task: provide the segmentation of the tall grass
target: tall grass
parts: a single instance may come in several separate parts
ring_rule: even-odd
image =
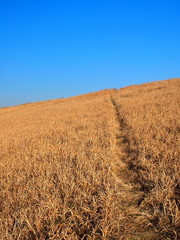
[[[179,236],[180,218],[179,206],[180,186],[179,178],[180,174],[179,162],[180,158],[179,146],[180,140],[180,79],[174,79],[172,80],[151,83],[137,86],[133,86],[119,90],[117,98],[121,108],[121,111],[130,129],[128,135],[131,142],[131,148],[138,151],[138,158],[133,162],[134,170],[138,176],[139,182],[141,182],[141,190],[144,191],[144,196],[141,201],[141,209],[148,209],[152,217],[151,222],[154,228],[167,238],[178,239]]]
[[[61,239],[65,240],[88,239],[130,239],[178,239],[179,214],[178,205],[179,182],[178,155],[179,110],[178,106],[179,102],[178,94],[179,80],[166,81],[131,87],[119,90],[106,90],[94,93],[66,99],[60,99],[0,109],[0,239],[6,240],[23,239]]]

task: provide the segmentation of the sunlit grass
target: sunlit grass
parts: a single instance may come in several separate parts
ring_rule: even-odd
[[[179,100],[178,95],[180,79],[167,81],[131,87],[119,90],[108,90],[67,99],[60,99],[0,109],[0,239],[73,239],[161,239],[165,236],[177,239],[179,221],[178,198],[179,185],[178,180],[179,173],[178,164]]]

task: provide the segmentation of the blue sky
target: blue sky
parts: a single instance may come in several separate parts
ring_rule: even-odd
[[[118,88],[134,84],[139,84],[152,81],[180,77],[180,0],[175,0],[135,0],[123,1],[108,0],[65,1],[29,0],[25,1],[0,0],[0,107],[8,106],[37,101],[72,96],[108,88]]]

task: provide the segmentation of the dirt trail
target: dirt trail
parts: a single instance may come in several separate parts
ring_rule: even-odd
[[[120,110],[121,108],[117,100],[116,91],[111,96],[111,100],[116,116],[117,121],[119,126],[119,131],[117,135],[117,153],[120,161],[123,167],[119,168],[118,176],[124,184],[124,186],[129,186],[119,189],[126,197],[126,198],[122,206],[126,214],[125,220],[123,221],[124,229],[129,229],[124,232],[124,237],[119,239],[141,239],[148,240],[159,239],[151,225],[150,220],[150,216],[148,212],[141,208],[141,204],[145,197],[148,192],[144,183],[143,184],[139,178],[140,177],[139,170],[143,170],[140,166],[136,166],[136,161],[138,158],[139,153],[137,148],[132,147],[132,135],[130,138],[130,134],[132,134],[131,128],[127,125],[125,120],[122,115]]]

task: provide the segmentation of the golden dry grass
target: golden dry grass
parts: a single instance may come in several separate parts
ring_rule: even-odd
[[[119,90],[106,90],[73,98],[48,101],[0,109],[0,239],[65,239],[69,240],[84,239],[125,239],[129,240],[142,239],[178,239],[179,214],[178,209],[178,193],[179,189],[178,176],[178,133],[179,129],[178,116],[179,112],[178,103],[179,79],[129,87]]]
[[[179,213],[180,184],[179,180],[180,174],[180,155],[179,148],[180,140],[179,136],[180,130],[180,79],[175,79],[136,86],[132,86],[118,91],[118,95],[117,100],[119,104],[120,110],[129,128],[127,136],[130,142],[129,147],[136,152],[136,159],[130,159],[129,162],[130,166],[137,175],[138,181],[141,185],[141,190],[145,193],[140,202],[141,209],[148,209],[152,217],[151,222],[155,229],[157,231],[166,238],[178,239],[180,230],[180,211]]]

